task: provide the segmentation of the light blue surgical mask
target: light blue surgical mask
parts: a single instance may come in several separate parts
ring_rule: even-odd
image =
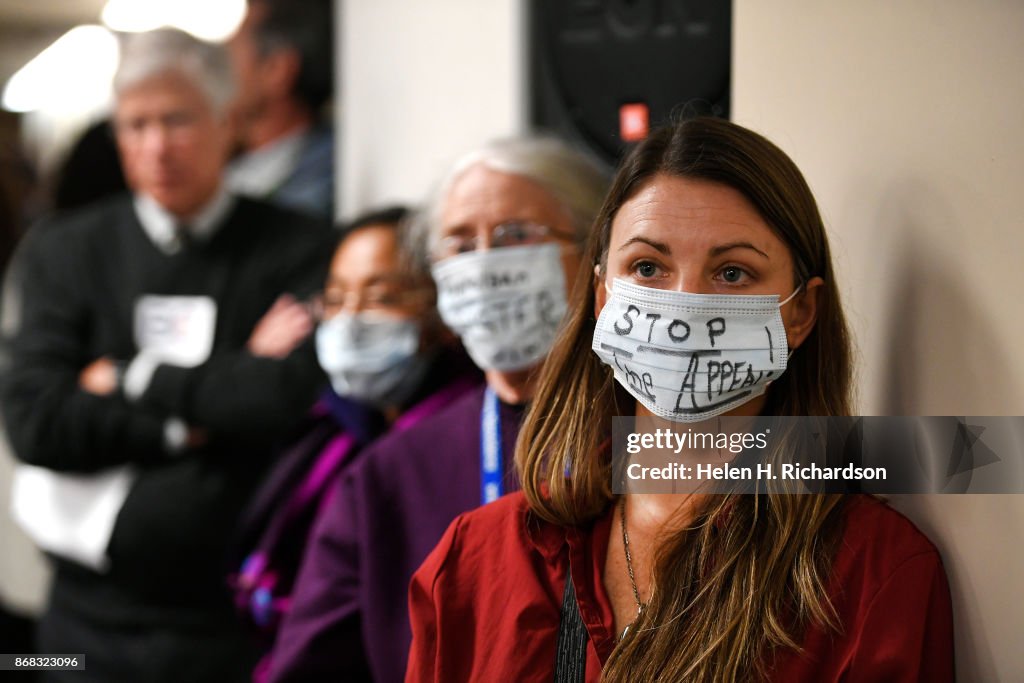
[[[378,406],[397,405],[405,401],[415,389],[426,370],[426,360],[419,355],[421,329],[417,320],[370,312],[353,314],[342,313],[322,322],[316,330],[316,347],[319,364],[329,377],[334,390],[338,395]]]

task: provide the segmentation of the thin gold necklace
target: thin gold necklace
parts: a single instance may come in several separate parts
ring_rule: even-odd
[[[620,498],[620,523],[627,569],[632,589],[637,606],[637,620],[642,613],[645,606],[640,597],[633,567],[629,545],[629,539],[626,527],[625,497]],[[625,626],[619,637],[620,642],[625,637],[636,620]]]

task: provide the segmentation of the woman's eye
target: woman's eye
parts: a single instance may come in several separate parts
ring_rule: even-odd
[[[644,278],[650,278],[655,276],[658,272],[658,268],[654,263],[645,261],[636,264],[634,267],[635,272],[640,276]]]
[[[741,268],[733,266],[722,268],[721,276],[723,280],[729,283],[736,283],[740,281],[746,273]]]

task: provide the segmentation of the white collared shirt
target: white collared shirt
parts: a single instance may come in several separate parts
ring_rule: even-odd
[[[183,223],[187,224],[190,237],[197,241],[206,241],[219,229],[234,204],[234,198],[225,185],[221,184],[216,194],[193,216],[187,220],[178,217],[168,211],[150,196],[142,193],[136,194],[134,200],[135,212],[146,234],[159,249],[170,256],[182,249],[176,226]]]
[[[308,129],[304,128],[260,148],[241,155],[229,165],[226,176],[228,184],[235,192],[259,198],[267,197],[280,187],[290,176],[298,162],[306,142]]]

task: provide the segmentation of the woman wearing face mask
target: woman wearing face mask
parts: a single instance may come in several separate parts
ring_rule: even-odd
[[[337,476],[356,462],[363,447],[388,430],[403,431],[428,418],[480,384],[480,375],[439,322],[434,304],[435,290],[426,272],[414,273],[403,250],[401,235],[409,211],[397,207],[365,215],[347,226],[335,253],[323,292],[315,300],[315,343],[318,360],[331,383],[255,498],[244,522],[238,574],[232,578],[238,610],[268,646],[272,642],[290,602],[293,583],[309,531]],[[267,314],[250,340],[250,351],[256,355],[271,355],[287,349],[310,332],[306,310],[298,302],[282,300]],[[269,662],[265,658],[255,673],[255,680],[264,680]]]
[[[471,358],[485,372],[486,384],[412,430],[386,437],[368,449],[357,468],[347,475],[316,531],[299,580],[296,598],[275,652],[271,680],[403,680],[410,638],[406,597],[409,579],[455,516],[516,488],[510,461],[525,404],[532,398],[539,369],[561,323],[569,288],[579,264],[579,250],[606,188],[603,174],[588,160],[556,140],[546,139],[510,139],[488,145],[461,159],[443,181],[418,227],[416,243],[423,265],[431,267],[438,289],[438,308],[445,323],[458,334]]]
[[[936,549],[910,522],[872,497],[833,495],[783,495],[775,489],[755,495],[612,493],[611,430],[614,415],[657,416],[683,424],[715,415],[841,416],[850,414],[850,347],[823,225],[810,190],[792,160],[761,136],[723,120],[696,119],[654,132],[632,152],[618,172],[584,256],[594,270],[582,273],[520,436],[515,459],[524,491],[458,518],[414,577],[409,594],[414,637],[406,681],[514,680],[519,681],[949,681],[953,679],[951,607],[946,578]],[[726,362],[745,369],[736,383],[713,381]]]

